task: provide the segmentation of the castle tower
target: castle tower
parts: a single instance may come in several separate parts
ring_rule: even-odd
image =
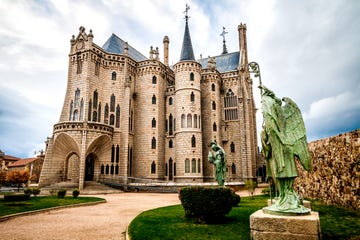
[[[185,18],[186,20],[185,29],[180,61],[174,65],[175,83],[175,118],[178,119],[176,123],[175,144],[176,172],[176,176],[175,180],[178,182],[203,181],[203,174],[202,147],[201,114],[201,91],[200,87],[201,73],[201,64],[195,61],[188,24],[188,7],[187,5]]]

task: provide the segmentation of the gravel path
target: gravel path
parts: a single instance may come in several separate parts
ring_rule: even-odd
[[[86,240],[112,240],[125,239],[125,230],[128,225],[137,215],[146,210],[166,206],[180,204],[180,200],[178,198],[178,194],[150,193],[117,193],[119,194],[94,195],[98,197],[105,198],[107,203],[90,206],[53,210],[48,212],[14,218],[0,223],[0,240],[53,240],[57,239]],[[247,192],[236,192],[241,196],[247,196]]]

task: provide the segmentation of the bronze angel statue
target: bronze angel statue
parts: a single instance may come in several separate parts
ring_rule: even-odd
[[[264,208],[265,212],[280,214],[310,214],[310,209],[303,207],[299,197],[293,188],[294,181],[298,174],[296,166],[296,159],[300,161],[301,165],[307,170],[311,170],[311,162],[306,135],[305,125],[300,110],[294,101],[289,98],[285,97],[281,99],[277,98],[273,92],[261,84],[260,87],[262,91],[261,97],[263,120],[263,129],[261,134],[262,152],[266,160],[268,176],[272,178],[279,193],[278,199],[272,206]],[[286,105],[281,105],[283,101]]]

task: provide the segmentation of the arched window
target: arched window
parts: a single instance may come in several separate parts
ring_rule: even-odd
[[[187,128],[191,128],[192,126],[192,116],[193,115],[189,114],[187,116]]]
[[[84,102],[82,97],[80,104],[80,115],[79,120],[82,121],[83,119],[84,106]]]
[[[192,71],[190,74],[190,81],[194,81],[194,73]]]
[[[72,121],[73,120],[74,121],[78,121],[78,110],[74,110],[73,117]]]
[[[157,83],[157,79],[156,76],[153,76],[152,79],[152,84],[156,84]]]
[[[192,167],[192,171],[190,172],[195,173],[196,173],[196,159],[193,158],[191,162]]]
[[[171,113],[169,116],[169,135],[173,135],[173,117]]]
[[[152,104],[156,104],[156,97],[157,96],[153,95],[152,100]]]
[[[202,160],[198,159],[198,173],[201,173],[201,161]]]
[[[111,78],[112,80],[116,80],[116,72],[114,72],[116,71],[112,72],[112,77]]]
[[[213,124],[213,131],[216,132],[217,130],[217,126],[215,122]]]
[[[166,163],[165,166],[165,176],[168,176],[168,163]]]
[[[195,97],[194,92],[191,92],[190,98],[191,102],[194,102],[195,101]]]
[[[171,96],[169,99],[169,105],[173,105],[173,98]]]
[[[152,120],[152,128],[156,128],[156,119],[154,117]]]
[[[169,148],[173,148],[173,141],[171,140],[169,140]]]
[[[151,165],[151,174],[155,174],[156,172],[156,165],[154,161],[153,161]]]
[[[116,110],[116,126],[117,128],[120,127],[120,107],[118,103]]]
[[[185,128],[186,127],[185,124],[186,118],[185,114],[182,114],[181,117],[181,128]]]
[[[79,105],[80,101],[80,91],[78,87],[77,90],[75,92],[75,101],[74,106],[76,109]]]
[[[120,165],[116,164],[115,169],[115,173],[116,175],[119,174],[119,166]]]
[[[235,145],[232,141],[230,145],[231,152],[235,152]]]
[[[232,174],[236,174],[236,166],[233,162],[232,164],[231,169]]]
[[[101,103],[99,103],[98,106],[98,122],[101,122]]]
[[[108,124],[109,112],[109,108],[108,104],[105,105],[104,118],[104,123],[107,124]]]
[[[97,108],[98,100],[98,93],[96,89],[93,93],[93,108],[96,109]]]
[[[114,162],[115,156],[115,147],[116,146],[112,145],[111,154],[111,162]]]
[[[112,163],[110,170],[110,174],[113,175],[114,173],[114,165]]]
[[[198,122],[197,118],[197,114],[194,114],[194,122],[193,120],[194,124],[194,128],[197,128],[197,124],[198,126],[197,122]]]
[[[212,103],[212,110],[216,110],[216,104],[214,100]]]
[[[106,168],[106,172],[105,170],[106,174],[109,174],[109,165],[107,163]]]
[[[81,74],[82,72],[82,62],[80,56],[80,54],[78,54],[77,57],[77,74]]]
[[[190,173],[190,161],[191,160],[187,159],[185,161],[185,173]]]
[[[113,112],[115,111],[115,96],[113,93],[110,98],[110,111]]]
[[[156,149],[156,141],[155,137],[153,137],[151,143],[151,147],[152,149]]]
[[[202,115],[199,115],[198,118],[199,123],[198,124],[199,130],[201,127],[201,117],[200,116]]]
[[[93,111],[93,117],[92,115],[93,122],[97,122],[97,111]]]
[[[193,134],[191,140],[191,145],[193,148],[196,147],[196,138]]]
[[[215,91],[215,86],[214,82],[211,86],[211,90],[214,91]]]
[[[110,125],[114,125],[114,114],[111,114],[110,117]]]
[[[105,168],[103,164],[101,166],[101,174],[104,174],[105,170]]]
[[[117,145],[116,148],[116,155],[115,160],[116,158],[116,163],[119,163],[120,154],[119,150],[120,151],[119,145]]]
[[[89,103],[88,108],[89,106],[88,111],[88,121],[91,121],[92,117],[92,102],[90,99]]]

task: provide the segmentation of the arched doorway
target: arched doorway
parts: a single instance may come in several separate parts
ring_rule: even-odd
[[[93,154],[89,154],[86,159],[85,168],[85,181],[93,181],[94,179],[94,168],[95,156]]]

